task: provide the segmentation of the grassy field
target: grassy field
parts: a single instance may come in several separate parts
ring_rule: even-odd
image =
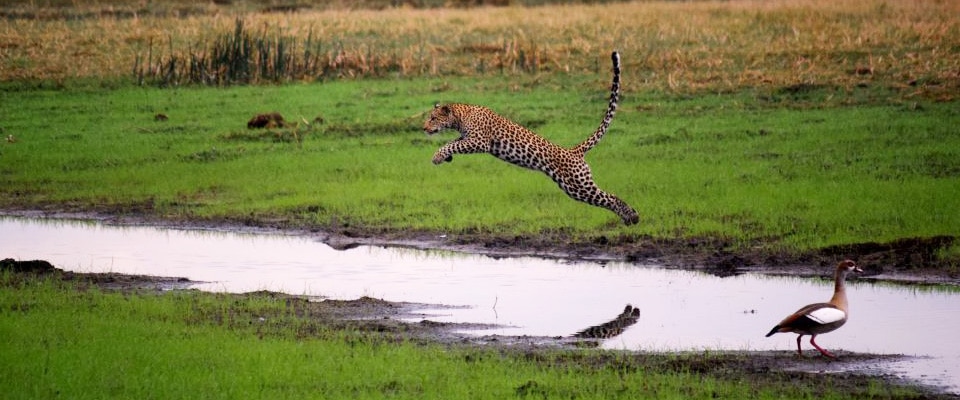
[[[629,398],[702,399],[725,398],[781,399],[786,398],[935,398],[920,390],[885,383],[878,378],[772,372],[724,375],[724,370],[748,359],[740,355],[681,354],[647,355],[601,351],[517,350],[424,344],[400,331],[362,329],[363,323],[342,325],[328,320],[318,305],[265,293],[241,296],[185,291],[166,292],[104,291],[81,280],[63,281],[55,277],[34,277],[1,272],[0,281],[0,361],[0,387],[6,399],[69,398],[301,398],[431,398],[444,399],[565,398],[602,399]],[[712,366],[691,371],[690,365]]]
[[[955,103],[889,100],[890,90],[865,87],[850,93],[829,87],[692,96],[628,92],[607,138],[588,155],[598,183],[641,211],[641,224],[627,228],[610,212],[568,199],[545,175],[513,167],[488,155],[457,156],[451,164],[431,165],[432,153],[455,133],[426,137],[419,127],[434,102],[456,100],[485,104],[561,143],[570,146],[582,140],[598,123],[605,104],[606,74],[520,78],[383,79],[294,85],[215,88],[14,91],[1,93],[3,130],[14,139],[0,144],[0,207],[124,213],[184,221],[219,221],[392,234],[423,232],[502,235],[560,235],[587,242],[602,236],[637,242],[649,238],[721,238],[733,250],[759,246],[773,250],[801,251],[846,243],[883,242],[912,237],[956,236],[960,221],[960,139],[955,130],[960,121]],[[245,123],[254,113],[277,110],[298,125],[285,129],[248,130]],[[956,249],[942,249],[945,261],[956,259]],[[157,112],[169,116],[167,121],[155,121]]]

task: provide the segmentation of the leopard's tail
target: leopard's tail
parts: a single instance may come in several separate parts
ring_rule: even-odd
[[[613,76],[608,107],[603,119],[595,132],[585,140],[572,149],[582,155],[595,146],[607,131],[611,122],[614,117],[618,104],[620,91],[620,57],[618,52],[614,51],[611,56],[613,67]]]

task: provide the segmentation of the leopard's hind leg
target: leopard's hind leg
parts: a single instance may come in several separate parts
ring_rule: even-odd
[[[632,225],[639,222],[639,216],[635,209],[634,209],[618,197],[599,188],[594,181],[589,166],[583,164],[575,173],[553,176],[551,176],[558,185],[567,195],[576,200],[607,209],[617,214],[623,221],[627,225]]]

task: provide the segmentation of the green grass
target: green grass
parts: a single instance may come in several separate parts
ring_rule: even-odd
[[[318,316],[295,313],[286,300],[266,295],[229,295],[187,291],[156,293],[102,291],[84,284],[49,278],[25,278],[4,272],[0,277],[0,365],[0,389],[8,399],[83,398],[445,398],[498,399],[509,398],[759,398],[849,398],[853,396],[907,398],[919,396],[915,390],[871,380],[868,385],[830,385],[830,374],[801,379],[773,372],[759,375],[762,379],[725,379],[681,365],[724,365],[722,356],[638,355],[616,352],[542,350],[530,352],[423,344],[396,335],[327,326]]]
[[[957,236],[960,223],[960,119],[954,103],[906,102],[896,97],[885,99],[883,89],[863,88],[860,94],[820,87],[802,95],[753,91],[692,97],[653,93],[627,93],[609,135],[587,156],[600,186],[626,200],[642,213],[640,225],[626,228],[608,211],[570,200],[545,175],[513,166],[486,155],[456,155],[452,163],[432,166],[430,156],[456,133],[427,137],[420,131],[425,113],[436,101],[462,101],[486,105],[563,145],[574,145],[596,128],[605,104],[606,76],[559,76],[548,81],[487,79],[342,81],[324,84],[255,87],[160,89],[141,88],[14,91],[0,92],[0,128],[15,141],[0,143],[0,207],[141,213],[154,217],[184,220],[224,220],[329,229],[357,228],[391,232],[427,231],[451,233],[536,234],[558,231],[585,238],[604,236],[679,238],[712,236],[739,246],[757,245],[801,251],[833,245],[941,235]],[[292,121],[326,121],[262,133],[247,130],[244,123],[255,113],[276,110]],[[170,116],[168,122],[153,121],[156,112]]]

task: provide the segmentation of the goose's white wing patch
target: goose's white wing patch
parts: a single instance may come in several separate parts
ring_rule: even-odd
[[[821,324],[830,324],[841,320],[846,317],[845,312],[836,308],[826,307],[818,309],[806,314],[807,317]]]

